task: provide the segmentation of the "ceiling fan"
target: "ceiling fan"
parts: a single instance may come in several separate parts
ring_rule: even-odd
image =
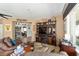
[[[0,13],[0,17],[7,19],[9,18],[7,17],[12,17],[12,16]]]

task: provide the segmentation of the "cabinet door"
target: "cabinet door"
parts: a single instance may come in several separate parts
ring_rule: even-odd
[[[3,37],[3,24],[0,24],[0,39],[4,38]]]
[[[52,44],[52,37],[48,37],[48,43],[51,44]]]

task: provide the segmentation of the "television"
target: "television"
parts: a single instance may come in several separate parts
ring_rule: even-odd
[[[39,34],[47,34],[47,27],[39,27]]]

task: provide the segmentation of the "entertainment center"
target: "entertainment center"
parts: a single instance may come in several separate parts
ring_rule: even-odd
[[[57,46],[56,45],[56,20],[53,20],[53,22],[50,18],[47,22],[40,22],[36,24],[36,31],[37,29],[36,34],[36,41],[39,42],[49,44]]]

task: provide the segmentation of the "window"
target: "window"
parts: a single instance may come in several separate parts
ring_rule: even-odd
[[[79,46],[79,6],[76,11],[76,25],[75,23],[76,27],[76,33],[75,31],[76,35],[76,45]]]

